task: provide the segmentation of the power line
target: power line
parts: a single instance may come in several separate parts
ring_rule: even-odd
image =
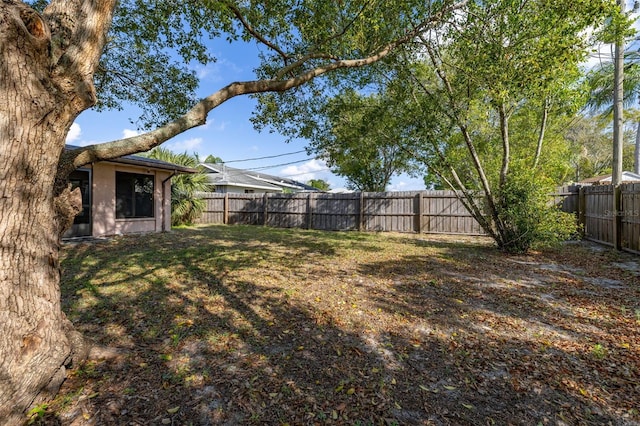
[[[224,161],[222,162],[223,164],[239,162],[244,162],[258,160],[276,158],[291,155],[302,153],[307,151],[305,150],[301,150],[299,151],[298,151],[287,153],[276,155],[266,156],[253,158]]]
[[[278,164],[274,165],[264,166],[252,168],[242,169],[245,170],[250,171],[265,170],[284,166],[306,162],[314,160],[316,158],[311,158],[313,159],[305,159],[291,162]]]

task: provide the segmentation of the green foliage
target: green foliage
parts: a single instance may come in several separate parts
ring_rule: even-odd
[[[29,425],[38,424],[43,418],[46,415],[48,407],[48,404],[44,403],[43,404],[39,404],[35,406],[29,411],[27,415],[29,419],[27,423]]]
[[[216,164],[223,163],[223,161],[221,158],[210,154],[205,158],[203,162],[205,163]]]
[[[199,172],[192,174],[179,174],[172,177],[171,194],[171,206],[172,210],[171,217],[172,226],[187,225],[193,224],[197,218],[201,215],[205,207],[205,202],[197,196],[197,192],[204,192],[209,190],[210,186],[204,173]],[[198,164],[197,158],[186,153],[181,153],[177,154],[163,148],[156,148],[147,153],[148,157],[195,169]]]
[[[613,62],[608,61],[598,66],[589,72],[587,76],[588,87],[590,92],[589,105],[593,110],[607,116],[613,113],[613,96],[614,66]],[[640,96],[640,63],[635,62],[635,55],[626,55],[624,68],[623,101],[625,107],[629,107],[637,103]]]
[[[134,120],[139,128],[148,129],[175,119],[185,113],[197,99],[196,92],[202,88],[196,72],[216,61],[217,43],[236,43],[239,49],[250,47],[252,51],[259,51],[255,80],[285,80],[335,63],[340,60],[358,59],[376,54],[383,48],[419,27],[431,17],[437,16],[436,22],[446,19],[449,14],[439,12],[454,4],[455,0],[430,1],[412,0],[397,1],[373,0],[317,1],[313,0],[227,1],[181,1],[123,0],[118,3],[101,60],[95,75],[99,110],[121,108],[123,104],[131,104],[139,108],[141,116]],[[296,92],[314,93],[314,86],[339,90],[339,82],[347,76],[346,72],[340,72],[306,88],[299,88]],[[32,5],[42,11],[48,2],[41,0],[31,0]],[[205,88],[211,94],[221,87]],[[349,74],[358,79],[358,71]]]
[[[311,186],[318,189],[322,191],[329,191],[330,189],[330,184],[327,182],[321,179],[312,179],[307,182],[307,185]]]
[[[311,142],[311,149],[331,167],[333,172],[346,178],[350,188],[362,191],[377,192],[384,192],[393,175],[413,171],[412,157],[399,141],[405,129],[403,105],[388,92],[378,95],[363,96],[353,91],[348,91],[329,100],[323,108],[323,113],[326,118],[325,124],[314,127],[314,136]]]
[[[503,241],[500,248],[508,252],[517,253],[525,252],[532,248],[548,245],[564,241],[576,234],[577,226],[574,215],[560,211],[557,206],[550,204],[549,195],[554,190],[554,186],[544,179],[537,176],[530,170],[513,170],[496,196],[499,208],[499,219],[504,224]]]
[[[623,12],[617,3],[619,1],[612,1],[605,5],[607,12],[607,18],[603,26],[595,33],[595,37],[602,42],[612,44],[618,42],[624,43],[624,41],[634,37],[637,31],[632,27],[637,18],[634,18],[631,12]]]

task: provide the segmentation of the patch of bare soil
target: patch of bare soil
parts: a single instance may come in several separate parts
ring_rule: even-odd
[[[630,266],[639,258],[578,243],[523,256],[504,255],[484,239],[388,234],[328,233],[248,227],[205,227],[157,236],[119,238],[104,244],[80,244],[65,247],[63,294],[65,308],[76,327],[103,349],[94,352],[95,358],[72,370],[61,394],[34,423],[74,425],[187,425],[287,424],[412,425],[640,425],[640,277]]]

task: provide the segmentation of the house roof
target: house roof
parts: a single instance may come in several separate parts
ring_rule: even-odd
[[[137,155],[127,155],[119,158],[108,160],[104,160],[105,162],[109,162],[132,165],[164,170],[169,170],[178,173],[197,173],[198,170],[183,166],[160,160],[145,157]],[[81,147],[68,144],[64,146],[66,150],[72,150],[81,148]]]
[[[318,189],[297,181],[290,179],[262,173],[229,167],[223,164],[203,163],[201,164],[206,170],[210,183],[220,186],[224,185],[231,186],[238,186],[266,190],[276,190],[289,189],[297,191],[310,191],[317,192]]]
[[[585,179],[577,183],[579,184],[610,184],[612,180],[612,174],[597,176]],[[621,182],[640,182],[640,175],[627,171],[622,172],[622,177]]]

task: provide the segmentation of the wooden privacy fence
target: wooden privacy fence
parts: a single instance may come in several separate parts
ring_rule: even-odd
[[[413,232],[476,235],[484,235],[482,228],[469,213],[453,191],[414,191],[404,192],[332,194],[328,193],[302,193],[290,194],[276,193],[262,194],[204,193],[200,195],[206,202],[205,210],[198,223],[213,224],[240,224],[263,225],[275,227],[295,227],[322,230],[347,230]]]
[[[578,187],[574,186],[561,188],[556,195],[556,200],[561,200],[561,206],[564,211],[577,213],[578,222],[583,226],[584,239],[615,246],[620,249],[640,254],[640,184],[624,184],[615,189],[612,185],[602,185]]]
[[[640,253],[640,184],[624,184],[614,189],[613,185],[586,187],[579,192],[579,207],[578,214],[584,226],[585,238],[609,245],[615,245],[624,250]]]

